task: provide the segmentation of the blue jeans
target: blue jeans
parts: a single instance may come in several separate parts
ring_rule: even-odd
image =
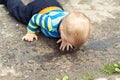
[[[27,5],[23,5],[25,4],[20,0],[0,0],[0,4],[4,4],[7,8],[10,14],[14,17],[19,21],[25,24],[28,24],[29,21],[34,14],[39,12],[41,10],[47,7],[52,6],[56,6],[61,8],[62,10],[63,8],[57,0],[35,0]]]

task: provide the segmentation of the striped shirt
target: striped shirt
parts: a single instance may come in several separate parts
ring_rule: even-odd
[[[38,29],[43,32],[43,34],[47,36],[47,37],[54,38],[59,38],[60,36],[58,29],[59,25],[61,21],[68,13],[63,11],[64,10],[54,10],[47,13],[43,14],[37,14],[33,15],[30,21],[29,22],[28,27],[27,25],[27,30],[30,32],[35,33],[37,29]]]

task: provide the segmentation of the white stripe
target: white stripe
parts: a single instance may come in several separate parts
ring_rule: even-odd
[[[53,16],[59,14],[61,12],[57,12],[53,11],[48,14],[49,16]]]
[[[56,18],[53,20],[52,21],[53,26],[59,24],[59,23],[64,16],[59,16],[61,17]]]

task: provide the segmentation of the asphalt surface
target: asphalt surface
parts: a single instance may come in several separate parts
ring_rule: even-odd
[[[0,80],[55,80],[55,78],[60,78],[65,75],[69,75],[70,79],[71,80],[83,80],[83,78],[84,74],[88,73],[95,74],[96,79],[97,78],[101,77],[105,77],[107,76],[100,72],[100,69],[105,65],[109,63],[114,63],[120,61],[120,57],[119,59],[120,53],[120,0],[75,0],[77,1],[71,0],[66,1],[60,0],[59,0],[60,2],[63,6],[65,10],[69,12],[69,11],[78,10],[86,14],[91,20],[92,25],[92,29],[88,40],[81,48],[76,48],[67,52],[63,52],[59,50],[59,45],[57,44],[55,39],[50,39],[46,38],[43,34],[40,33],[36,34],[40,36],[38,41],[30,42],[23,42],[21,39],[24,35],[26,32],[26,25],[22,24],[17,21],[11,16],[10,17],[9,13],[5,7],[6,6],[0,5],[0,25],[1,29],[0,34]],[[31,1],[27,0],[24,0],[25,4],[29,3]],[[111,75],[114,76],[118,76],[116,75]]]

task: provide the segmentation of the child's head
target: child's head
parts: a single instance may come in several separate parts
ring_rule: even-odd
[[[74,46],[80,46],[85,43],[88,37],[88,35],[90,31],[90,26],[91,26],[89,18],[84,14],[77,11],[72,11],[74,12],[69,13],[63,20],[60,25],[60,28],[61,38],[65,39]]]

